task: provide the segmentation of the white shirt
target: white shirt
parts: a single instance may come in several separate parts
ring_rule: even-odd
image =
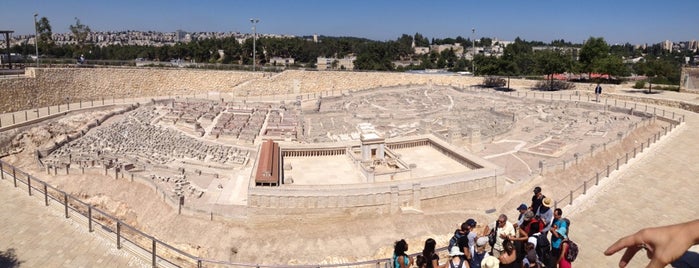
[[[506,221],[504,227],[500,227],[498,226],[495,245],[493,247],[495,250],[502,251],[504,250],[503,245],[502,246],[504,239],[500,237],[502,236],[500,235],[511,236],[515,236],[515,229],[513,225],[513,224],[508,221]],[[494,230],[495,226],[495,221],[488,226],[493,230]]]

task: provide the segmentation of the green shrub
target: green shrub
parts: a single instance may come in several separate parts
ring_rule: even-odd
[[[571,89],[575,87],[575,84],[573,83],[559,80],[555,80],[551,81],[545,80],[547,81],[540,81],[536,83],[534,87],[537,88],[535,89],[550,91],[548,90],[555,91],[560,90]]]
[[[646,87],[646,82],[644,81],[636,81],[633,87],[633,88],[638,89],[642,89]]]

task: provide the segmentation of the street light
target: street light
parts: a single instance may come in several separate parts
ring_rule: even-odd
[[[39,65],[39,61],[38,44],[38,39],[39,41],[38,32],[38,26],[37,19],[38,13],[34,13],[35,34],[35,40],[36,58],[36,66],[38,69]]]
[[[472,28],[472,34],[473,38],[472,43],[472,48],[473,52],[472,59],[472,72],[475,77],[475,57],[476,53],[475,46],[475,28]]]
[[[255,70],[255,66],[256,62],[255,58],[256,50],[256,24],[259,23],[259,19],[257,18],[251,18],[250,21],[252,23],[253,37],[253,73]]]

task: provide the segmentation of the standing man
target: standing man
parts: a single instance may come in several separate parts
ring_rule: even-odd
[[[538,187],[535,187],[533,192],[534,194],[532,197],[532,202],[530,207],[531,211],[535,213],[536,214],[542,204],[543,200],[546,197],[540,192],[542,191],[541,187],[537,186]]]
[[[561,246],[563,239],[567,238],[567,233],[568,227],[566,221],[562,219],[562,211],[560,208],[556,208],[553,213],[554,217],[554,221],[551,230],[551,254],[553,260],[558,260],[561,252]]]
[[[516,210],[520,213],[518,217],[517,222],[513,224],[514,228],[517,228],[522,225],[523,221],[523,217],[526,212],[527,210],[528,212],[528,208],[526,204],[522,203]]]
[[[505,214],[501,214],[498,219],[495,223],[491,224],[493,226],[488,226],[489,230],[496,231],[495,238],[496,236],[495,243],[492,249],[492,255],[497,258],[501,255],[504,250],[503,243],[505,238],[515,235],[515,229],[512,223],[508,222],[508,218]],[[497,227],[494,225],[497,224]]]
[[[601,87],[599,82],[598,82],[596,87],[595,89],[596,101],[599,102],[600,102],[600,96],[602,92],[602,87]]]

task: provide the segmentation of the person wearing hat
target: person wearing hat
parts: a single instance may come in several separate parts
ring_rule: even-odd
[[[525,250],[524,254],[525,256],[523,260],[523,266],[521,267],[528,267],[526,268],[535,267],[539,267],[538,264],[539,262],[538,257],[536,253],[537,239],[536,237],[529,237],[525,246]]]
[[[542,191],[541,187],[537,186],[538,187],[535,187],[533,191],[534,195],[532,197],[532,202],[530,208],[534,213],[536,213],[541,205],[542,205],[543,199],[546,197],[540,192]]]
[[[517,222],[513,224],[513,226],[515,229],[520,226],[522,225],[524,213],[528,210],[528,208],[526,204],[523,203],[519,205],[516,210],[520,213],[518,216]]]
[[[465,261],[462,257],[464,256],[464,254],[457,246],[453,246],[452,248],[451,246],[449,253],[450,259],[447,263],[449,268],[469,268],[469,267],[467,262],[465,267],[464,265]],[[443,266],[447,267],[447,264]]]
[[[490,256],[486,250],[486,245],[488,244],[489,238],[485,236],[481,237],[479,237],[476,241],[476,247],[474,252],[470,261],[470,268],[479,267],[482,261],[485,257]]]
[[[553,209],[552,211],[551,207],[553,204],[552,198],[546,197],[542,200],[542,204],[536,212],[535,216],[539,218],[543,223],[544,224],[544,228],[545,229],[541,230],[542,234],[547,235],[547,233],[550,229],[553,221]]]
[[[544,227],[542,222],[537,219],[532,211],[527,211],[523,217],[523,224],[519,229],[516,237],[511,235],[508,239],[517,243],[516,246],[519,252],[523,252],[526,248],[526,244],[529,238],[535,234],[540,232]],[[518,255],[518,259],[522,260],[521,259],[522,257]]]
[[[481,263],[481,268],[499,268],[500,264],[500,261],[496,258],[492,256],[486,256]]]

